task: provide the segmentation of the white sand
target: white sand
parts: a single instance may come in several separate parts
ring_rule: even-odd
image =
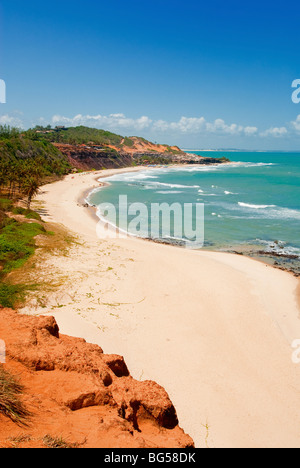
[[[101,346],[105,352],[123,355],[134,378],[155,380],[167,390],[177,410],[181,425],[194,439],[198,447],[300,447],[300,365],[293,364],[291,342],[300,338],[299,312],[295,292],[299,282],[291,275],[246,257],[222,253],[189,251],[135,239],[99,240],[96,236],[96,225],[92,208],[84,208],[76,203],[82,191],[97,185],[95,173],[66,176],[64,181],[46,186],[39,198],[49,215],[45,219],[63,224],[82,238],[85,245],[75,245],[68,257],[52,257],[48,259],[45,277],[67,278],[57,292],[49,297],[48,310],[57,320],[62,333],[82,337]],[[28,312],[45,314],[45,310],[37,305]]]

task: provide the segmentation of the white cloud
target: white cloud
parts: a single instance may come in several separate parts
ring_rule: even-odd
[[[255,127],[248,126],[244,128],[244,132],[247,136],[251,136],[256,134],[258,133],[258,129],[259,128]]]
[[[235,123],[228,125],[221,119],[217,119],[211,123],[206,121],[205,117],[181,117],[179,121],[175,122],[169,122],[162,120],[153,121],[149,117],[145,116],[135,119],[129,118],[120,112],[116,114],[110,114],[109,116],[97,115],[92,116],[79,114],[71,118],[59,115],[53,116],[52,121],[53,125],[63,124],[73,126],[84,125],[99,128],[106,128],[117,131],[124,129],[135,131],[140,131],[146,129],[151,129],[155,131],[166,132],[178,132],[184,134],[210,133],[215,134],[244,135],[248,136],[255,135],[259,130],[255,127],[244,127]]]
[[[7,114],[3,115],[0,115],[0,125],[7,125],[13,127],[20,127],[20,129],[23,125],[23,124],[22,120],[18,117]]]
[[[197,118],[198,117],[192,118],[183,117],[177,122],[169,122],[162,120],[155,121],[153,124],[153,129],[157,131],[161,131],[163,132],[167,131],[171,131],[183,133],[197,133],[205,131],[206,122],[203,117]]]
[[[273,137],[278,138],[286,136],[288,133],[288,131],[286,127],[273,127],[259,134],[263,137]]]
[[[226,124],[224,120],[222,119],[217,119],[212,123],[207,123],[206,127],[209,132],[213,133],[217,133],[235,135],[242,134],[244,131],[244,127],[240,125],[234,124],[229,124],[231,125]]]
[[[264,131],[259,131],[258,127],[254,126],[245,126],[235,123],[226,123],[223,119],[219,118],[211,122],[206,121],[205,117],[182,117],[177,121],[153,120],[146,116],[142,116],[138,118],[130,118],[122,113],[115,113],[107,116],[103,115],[86,115],[78,114],[71,118],[60,115],[53,115],[51,123],[55,125],[77,126],[82,125],[97,128],[102,128],[116,132],[128,134],[136,134],[141,131],[146,130],[158,133],[164,133],[188,135],[206,135],[251,137],[276,138],[285,137],[293,131],[300,132],[300,114],[296,119],[287,126],[277,127],[272,127]]]
[[[206,121],[205,117],[193,118],[182,117],[178,122],[168,122],[161,120],[154,122],[153,127],[155,130],[164,131],[175,131],[177,132],[194,134],[199,133],[226,134],[237,135],[241,134],[250,135],[254,135],[259,130],[255,127],[244,127],[240,125],[234,124],[227,125],[223,119],[217,119],[211,123]]]
[[[44,125],[50,124],[55,125],[78,126],[82,125],[102,129],[106,129],[124,135],[141,135],[142,131],[147,131],[147,138],[151,138],[151,131],[154,139],[159,134],[168,134],[170,138],[177,135],[222,136],[255,138],[256,137],[274,139],[300,135],[300,114],[292,121],[281,127],[272,127],[265,130],[260,130],[255,126],[245,126],[235,123],[227,123],[224,119],[218,118],[211,122],[207,121],[203,116],[193,117],[182,116],[178,121],[153,120],[147,116],[143,116],[136,118],[131,118],[122,113],[114,113],[107,115],[88,115],[78,114],[73,117],[68,117],[61,115],[54,115],[50,122],[41,116],[38,123]],[[0,115],[0,125],[7,125],[22,128],[34,127],[37,122],[25,122],[22,112],[18,111],[13,112]]]
[[[96,116],[78,114],[72,118],[68,118],[63,116],[57,115],[53,116],[52,121],[53,125],[64,124],[74,126],[79,126],[81,125],[94,127],[98,128],[103,127],[111,129],[129,129],[142,130],[151,126],[152,120],[145,116],[135,119],[128,118],[123,114],[119,113],[117,114],[110,114],[109,116],[95,115]]]
[[[292,127],[298,132],[300,132],[300,115],[298,115],[296,119],[296,120],[291,122]]]

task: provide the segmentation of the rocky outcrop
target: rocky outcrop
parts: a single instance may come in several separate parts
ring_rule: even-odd
[[[223,164],[229,162],[229,160],[225,158],[217,158],[205,157],[197,155],[187,153],[182,155],[173,156],[173,163],[183,164],[188,165],[210,165]]]
[[[7,362],[3,367],[18,377],[25,388],[23,403],[32,415],[26,426],[21,428],[0,413],[0,446],[8,446],[22,433],[21,446],[30,447],[43,447],[46,436],[52,440],[59,438],[77,446],[113,448],[151,447],[184,448],[193,446],[193,441],[180,429],[175,409],[164,389],[154,382],[148,381],[137,381],[132,378],[122,356],[105,355],[100,347],[85,342],[85,340],[60,335],[57,324],[53,317],[35,317],[20,315],[13,311],[2,308],[0,312],[0,338],[5,341]]]

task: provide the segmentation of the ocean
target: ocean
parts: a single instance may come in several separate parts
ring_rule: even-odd
[[[128,203],[141,202],[148,206],[152,203],[203,203],[205,216],[205,249],[236,252],[265,258],[272,263],[295,272],[300,272],[300,153],[254,152],[216,152],[194,151],[193,153],[216,158],[226,156],[232,163],[222,165],[148,168],[139,172],[115,175],[104,179],[109,185],[90,194],[89,203],[97,206],[101,203],[112,203],[118,206],[120,194],[128,196]],[[148,238],[148,232],[141,230],[140,235]]]

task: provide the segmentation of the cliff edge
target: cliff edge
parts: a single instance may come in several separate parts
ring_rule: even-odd
[[[1,387],[0,391],[0,447],[28,447],[40,448],[47,447],[120,448],[185,448],[194,446],[192,439],[179,427],[176,411],[165,390],[156,383],[149,381],[137,381],[132,378],[122,357],[115,355],[105,355],[100,347],[86,343],[86,340],[60,335],[58,325],[53,317],[37,317],[21,315],[12,310],[0,309],[0,339],[4,341],[6,346],[6,363],[0,366],[0,371],[16,377],[23,389],[20,395],[20,401],[28,413],[24,420],[16,421],[2,411],[1,402]]]

